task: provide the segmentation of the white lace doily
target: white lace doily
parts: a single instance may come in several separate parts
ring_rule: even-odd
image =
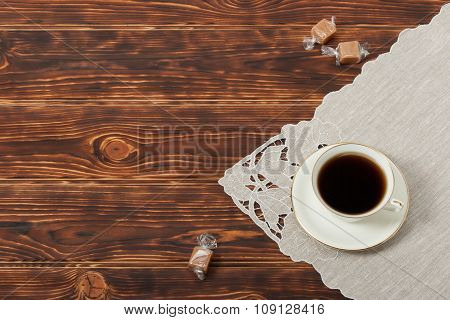
[[[312,264],[320,272],[325,285],[340,289],[347,297],[359,299],[441,299],[450,297],[450,275],[449,190],[450,172],[448,164],[450,139],[448,128],[450,121],[450,94],[448,84],[450,77],[450,41],[446,40],[450,32],[450,5],[445,5],[429,25],[403,31],[389,52],[364,65],[361,75],[356,78],[353,84],[327,95],[312,120],[284,126],[280,134],[272,138],[225,172],[224,176],[219,182],[238,207],[246,214],[273,240],[278,244],[281,251],[295,261],[305,261]],[[356,253],[341,251],[323,245],[309,236],[299,225],[293,213],[290,195],[293,177],[305,158],[323,144],[332,144],[343,140],[352,141],[374,146],[387,154],[403,171],[409,184],[412,202],[407,221],[396,237],[375,250]]]

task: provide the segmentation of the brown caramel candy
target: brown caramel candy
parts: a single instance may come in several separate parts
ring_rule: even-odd
[[[213,251],[209,249],[200,246],[196,246],[193,250],[192,254],[190,258],[188,266],[198,275],[196,276],[203,275],[203,276],[207,274],[209,264],[213,254]]]
[[[311,30],[311,34],[312,38],[316,40],[316,42],[320,44],[324,44],[329,41],[336,31],[336,24],[331,21],[324,19],[323,19],[317,23]]]
[[[359,63],[361,60],[361,50],[360,45],[358,41],[352,41],[348,42],[343,42],[339,44],[337,48],[339,60],[340,64],[352,64]]]

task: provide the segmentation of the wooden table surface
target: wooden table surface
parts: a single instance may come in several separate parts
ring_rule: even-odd
[[[319,19],[337,15],[338,34],[330,44],[335,47],[339,41],[358,40],[369,42],[373,58],[389,50],[401,30],[428,22],[446,1],[428,0],[366,0],[362,1],[318,0],[169,0],[165,1],[107,0],[47,1],[5,0],[0,9],[0,297],[6,299],[70,299],[82,296],[98,297],[82,285],[107,286],[105,297],[116,299],[211,299],[259,299],[344,298],[338,290],[332,290],[323,285],[319,274],[307,263],[293,263],[246,215],[239,211],[217,183],[224,171],[280,130],[282,125],[310,119],[324,95],[352,82],[362,66],[336,67],[332,58],[321,57],[318,49],[306,53],[300,42]],[[206,281],[197,281],[186,266],[197,235],[206,231],[216,234],[220,242]],[[99,285],[86,280],[86,272],[95,272]]]

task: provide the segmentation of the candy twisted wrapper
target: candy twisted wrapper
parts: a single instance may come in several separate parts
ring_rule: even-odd
[[[324,19],[318,22],[311,30],[311,37],[305,37],[303,41],[303,45],[305,50],[312,50],[316,44],[323,44],[327,43],[329,39],[331,39],[336,31],[335,16],[331,16],[331,21]]]
[[[323,55],[332,56],[336,57],[336,65],[358,63],[369,55],[368,47],[368,43],[361,44],[357,41],[346,42],[340,43],[336,49],[326,46],[322,46],[321,51]]]
[[[205,279],[209,264],[213,254],[213,249],[217,248],[217,242],[215,237],[210,234],[204,233],[197,237],[198,246],[194,247],[188,266],[189,266],[201,281]]]
[[[198,245],[203,248],[208,249],[213,249],[217,248],[217,242],[216,238],[213,235],[206,233],[199,235],[197,238]]]

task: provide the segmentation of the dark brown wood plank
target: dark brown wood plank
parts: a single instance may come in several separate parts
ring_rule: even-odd
[[[5,183],[0,185],[0,248],[2,253],[0,264],[0,297],[11,299],[33,298],[46,299],[74,299],[77,278],[84,272],[95,268],[104,275],[112,289],[111,298],[120,299],[254,299],[258,298],[293,299],[342,298],[338,291],[328,289],[320,282],[320,277],[311,266],[301,263],[294,263],[287,257],[282,255],[274,242],[270,241],[246,216],[235,207],[217,184],[208,186],[195,184],[180,186],[154,185],[146,186],[53,182],[49,184],[13,184]],[[199,282],[185,266],[193,247],[195,236],[206,231],[216,234],[219,242],[207,281]]]
[[[0,266],[26,262],[43,264],[56,262],[85,263],[92,265],[103,262],[123,266],[129,265],[161,267],[165,265],[183,266],[187,263],[197,235],[207,231],[216,235],[220,245],[214,260],[216,265],[237,266],[278,264],[293,265],[288,257],[283,256],[275,244],[243,213],[236,207],[217,183],[206,185],[189,180],[163,184],[144,185],[75,183],[54,182],[34,184],[0,183]]]
[[[0,95],[2,99],[119,99],[123,98],[148,100],[187,99],[240,100],[244,99],[259,100],[280,100],[321,99],[326,93],[340,89],[343,85],[351,83],[356,75],[360,73],[361,64],[349,67],[336,67],[333,58],[321,56],[318,48],[311,52],[303,50],[301,41],[309,28],[269,28],[234,30],[163,30],[141,31],[54,31],[50,33],[43,31],[5,31],[0,34],[0,48],[2,60],[0,66]],[[336,46],[339,41],[354,39],[369,42],[372,52],[371,59],[388,50],[402,29],[411,25],[375,28],[367,26],[355,28],[341,28],[339,34],[329,45]]]
[[[298,103],[268,102],[208,102],[194,101],[149,103],[145,101],[86,102],[80,101],[56,102],[4,102],[1,107],[0,130],[0,179],[14,179],[23,181],[49,179],[92,179],[99,180],[124,179],[138,181],[176,181],[188,176],[192,180],[216,183],[225,170],[278,132],[284,124],[310,119],[319,101],[306,100]],[[103,146],[105,142],[117,138],[129,144],[132,150],[126,159],[114,162],[106,158]]]
[[[198,281],[190,270],[186,268],[157,268],[153,269],[109,268],[96,269],[74,268],[0,268],[0,298],[13,299],[74,299],[76,295],[76,287],[81,276],[87,271],[96,271],[102,275],[109,286],[111,299],[340,299],[344,298],[339,291],[329,289],[321,283],[320,276],[306,264],[298,263],[288,268],[237,268],[225,267],[217,268],[211,267],[209,275],[205,281]]]
[[[210,26],[237,25],[308,25],[313,24],[323,17],[337,14],[339,25],[356,25],[360,24],[397,25],[414,22],[431,13],[436,13],[446,1],[430,0],[413,0],[393,1],[373,0],[359,1],[356,6],[353,1],[326,0],[314,1],[294,0],[264,1],[186,0],[156,1],[141,1],[129,0],[117,1],[81,0],[76,2],[67,0],[51,1],[39,0],[35,1],[17,0],[5,0],[0,10],[1,28],[35,28],[39,25],[45,28],[97,27],[144,27],[150,25],[177,26],[196,25]]]

